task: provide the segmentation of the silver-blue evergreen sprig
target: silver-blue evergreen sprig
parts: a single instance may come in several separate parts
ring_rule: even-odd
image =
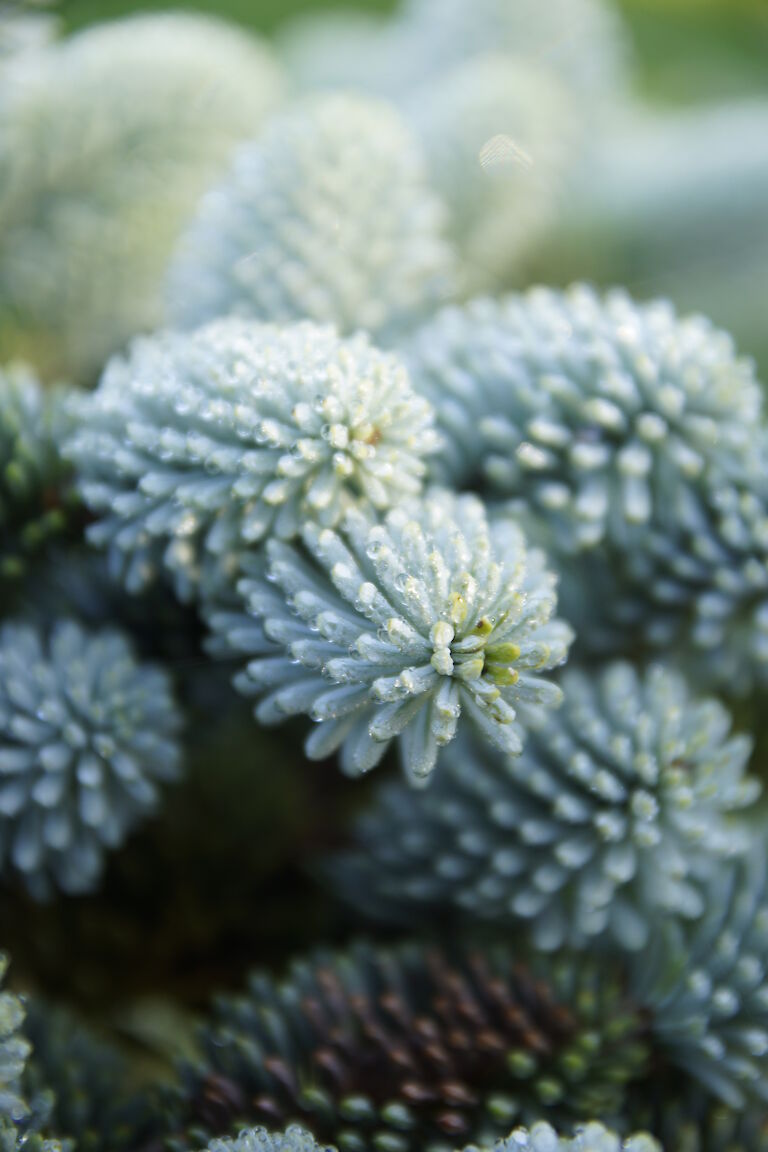
[[[385,336],[415,323],[455,293],[453,256],[444,235],[445,211],[427,183],[424,158],[394,108],[360,97],[334,95],[299,104],[272,120],[263,137],[241,149],[227,178],[202,201],[197,217],[182,240],[168,279],[169,316],[172,322],[187,328],[232,312],[268,321],[289,322],[304,318],[336,324],[343,333],[362,329]]]
[[[634,528],[647,532],[669,500],[679,503],[678,489],[696,489],[718,463],[742,452],[753,442],[762,411],[762,394],[751,361],[737,358],[731,339],[700,316],[678,319],[671,305],[662,300],[639,306],[621,290],[602,296],[586,286],[575,286],[564,293],[543,288],[497,300],[480,299],[444,310],[422,328],[407,350],[416,386],[432,400],[447,441],[440,460],[448,478],[462,484],[482,476],[501,496],[524,497],[551,529],[560,549],[588,549],[606,538],[621,543]]]
[[[235,1137],[214,1139],[207,1145],[207,1152],[335,1152],[331,1147],[322,1148],[309,1131],[296,1124],[291,1124],[282,1132],[270,1132],[265,1128],[246,1128]]]
[[[753,851],[735,866],[716,870],[704,894],[704,916],[692,925],[670,917],[658,923],[651,945],[636,959],[630,982],[633,997],[650,1013],[656,1047],[670,1065],[677,1067],[730,1107],[743,1110],[749,1101],[768,1103],[768,871],[764,846],[759,839],[765,832],[758,825]]]
[[[18,363],[0,371],[0,581],[20,577],[25,573],[31,558],[43,545],[64,532],[74,503],[69,471],[60,457],[59,442],[66,429],[63,393],[42,388],[33,372]]]
[[[564,957],[559,973],[528,968],[510,948],[455,953],[413,945],[385,950],[362,944],[342,953],[319,952],[294,963],[282,981],[254,972],[244,994],[220,996],[200,1033],[201,1056],[181,1068],[176,1114],[170,1118],[175,1148],[200,1147],[215,1134],[232,1134],[254,1123],[278,1132],[294,1121],[306,1126],[317,1138],[345,1152],[447,1152],[471,1141],[488,1145],[508,1134],[513,1124],[546,1117],[567,1124],[620,1113],[628,1089],[646,1065],[645,1025],[613,977]]]
[[[535,536],[544,540],[557,565],[567,572],[567,609],[584,646],[622,653],[628,643],[701,651],[703,671],[721,683],[741,687],[768,669],[768,462],[761,393],[751,362],[737,358],[731,339],[700,317],[680,319],[664,301],[638,306],[621,291],[601,297],[584,286],[562,293],[542,289],[498,302],[487,300],[445,311],[421,332],[408,351],[415,385],[433,400],[449,447],[442,455],[443,470],[451,482],[465,484],[481,478],[503,495],[514,497]]]
[[[713,870],[749,847],[748,833],[732,817],[760,792],[757,780],[744,775],[752,742],[730,733],[730,715],[717,701],[696,699],[679,675],[657,665],[640,674],[627,664],[614,663],[599,673],[567,669],[561,679],[565,702],[539,729],[529,732],[521,757],[504,758],[466,740],[446,751],[435,785],[419,798],[394,782],[383,789],[375,806],[358,821],[355,851],[335,862],[332,869],[339,888],[362,908],[388,918],[418,918],[451,908],[496,922],[528,921],[537,947],[552,951],[568,943],[581,948],[606,935],[630,950],[646,945],[650,923],[660,911],[690,919],[702,915],[705,905],[701,887]]]
[[[768,684],[768,432],[761,422],[739,456],[724,453],[697,490],[682,488],[670,492],[666,504],[659,504],[657,517],[643,531],[605,549],[583,554],[574,566],[568,588],[567,604],[587,648],[616,651],[638,642],[653,650],[665,650],[687,663],[693,674],[732,695],[743,694]]]
[[[413,391],[404,368],[394,356],[378,351],[363,334],[342,340],[332,328],[306,322],[283,327],[232,319],[214,322],[188,334],[168,332],[134,342],[129,356],[112,359],[96,392],[82,398],[76,408],[81,420],[66,450],[77,466],[82,496],[99,518],[89,534],[94,543],[109,547],[112,565],[131,591],[144,586],[164,567],[172,572],[178,593],[186,598],[213,578],[200,569],[231,567],[239,550],[271,533],[286,540],[296,535],[307,520],[334,527],[348,507],[362,501],[382,510],[420,491],[427,456],[438,446],[430,404]]]
[[[29,359],[47,379],[66,378],[82,382],[99,372],[104,360],[135,334],[162,323],[164,276],[168,260],[202,193],[227,169],[234,146],[251,137],[282,97],[282,76],[269,47],[259,39],[203,13],[153,12],[97,23],[34,51],[18,52],[0,73],[0,344],[8,354]]]
[[[106,850],[118,847],[137,823],[155,810],[159,797],[158,784],[177,778],[180,753],[176,738],[180,723],[167,675],[159,669],[138,663],[127,640],[120,633],[108,631],[88,635],[76,622],[58,621],[47,635],[29,625],[6,624],[0,632],[0,870],[6,878],[19,877],[36,898],[48,898],[56,888],[71,894],[91,891],[102,870]]]
[[[529,1129],[517,1128],[506,1138],[498,1141],[494,1147],[494,1152],[661,1152],[660,1145],[648,1134],[640,1133],[624,1138],[615,1131],[596,1121],[577,1126],[571,1136],[560,1134],[548,1122],[542,1121],[535,1124]],[[465,1152],[481,1152],[476,1147],[465,1149]]]
[[[8,967],[8,957],[0,952],[0,1117],[15,1121],[23,1119],[28,1114],[28,1107],[22,1096],[21,1080],[31,1047],[23,1034],[24,1008],[18,996],[2,986]]]
[[[405,501],[381,519],[352,508],[338,532],[309,523],[302,532],[303,549],[269,540],[266,557],[246,558],[247,577],[238,585],[246,613],[214,613],[210,622],[228,647],[253,657],[235,682],[244,693],[260,697],[255,714],[262,723],[275,723],[295,715],[308,714],[317,724],[305,743],[308,757],[319,760],[341,748],[341,767],[353,776],[375,767],[392,741],[398,739],[403,767],[411,783],[425,783],[435,767],[439,750],[453,740],[463,713],[483,739],[515,756],[522,750],[524,724],[532,723],[560,701],[561,691],[546,674],[565,660],[572,637],[570,627],[556,617],[555,583],[540,552],[529,550],[516,523],[502,518],[491,523],[479,499],[434,489],[419,500]]]

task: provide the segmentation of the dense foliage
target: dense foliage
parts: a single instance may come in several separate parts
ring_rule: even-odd
[[[762,788],[768,670],[768,421],[758,366],[717,323],[634,289],[532,288],[528,269],[584,210],[585,168],[605,169],[622,124],[656,122],[633,95],[625,31],[605,0],[406,0],[396,18],[317,16],[284,29],[273,47],[213,18],[176,14],[132,17],[65,36],[49,13],[0,10],[0,939],[15,959],[0,958],[0,1152],[499,1152],[765,1152],[768,1147],[768,852]],[[620,219],[665,219],[652,174],[641,167],[678,129],[638,150],[631,187],[606,179],[593,198]],[[759,139],[746,162],[749,206],[768,194]]]

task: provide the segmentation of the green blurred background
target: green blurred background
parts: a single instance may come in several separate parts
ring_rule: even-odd
[[[626,17],[634,39],[638,89],[654,100],[678,103],[768,92],[768,0],[614,0]],[[207,10],[265,32],[292,16],[313,9],[355,7],[371,11],[387,11],[396,7],[398,0],[336,0],[331,5],[325,0],[60,0],[56,7],[70,29],[135,11],[170,7]]]

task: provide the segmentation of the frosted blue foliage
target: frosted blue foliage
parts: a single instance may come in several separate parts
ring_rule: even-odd
[[[642,948],[658,911],[695,920],[705,909],[701,888],[714,869],[749,847],[748,835],[732,815],[752,803],[760,791],[757,780],[744,775],[752,744],[747,738],[730,734],[730,716],[717,701],[693,698],[681,676],[656,665],[641,675],[628,665],[616,662],[597,674],[568,668],[561,679],[565,702],[539,729],[529,732],[520,758],[504,758],[464,741],[447,750],[435,785],[415,798],[402,785],[390,784],[380,794],[378,804],[359,820],[355,853],[334,863],[337,886],[362,908],[387,918],[414,920],[450,907],[500,924],[528,921],[537,947],[555,951],[567,943],[582,948],[607,934],[627,950]]]
[[[751,362],[737,357],[731,339],[700,317],[680,319],[664,301],[638,306],[621,291],[602,298],[586,287],[562,293],[542,289],[498,302],[485,300],[445,311],[423,329],[407,353],[416,387],[432,398],[449,446],[442,456],[442,473],[454,484],[468,484],[480,477],[503,495],[514,496],[534,535],[542,539],[567,575],[568,606],[583,644],[591,646],[602,631],[612,633],[615,652],[638,638],[657,647],[686,646],[706,652],[709,675],[731,686],[763,677],[768,666],[768,450],[762,426],[762,396]]]
[[[530,1129],[518,1128],[505,1139],[497,1142],[494,1147],[494,1152],[661,1152],[659,1144],[649,1135],[640,1133],[625,1139],[616,1132],[595,1121],[577,1127],[572,1136],[560,1135],[549,1123],[541,1122],[533,1125]],[[480,1152],[473,1147],[465,1152]]]
[[[213,1140],[208,1144],[207,1152],[335,1152],[330,1148],[321,1148],[311,1133],[298,1125],[294,1124],[280,1132],[270,1132],[261,1127],[243,1129],[237,1137]]]
[[[562,590],[563,609],[577,629],[584,653],[619,653],[637,645],[651,652],[663,651],[687,667],[691,675],[734,697],[764,687],[768,679],[768,504],[759,490],[764,484],[752,476],[713,478],[702,503],[692,501],[683,508],[668,505],[661,522],[643,542],[627,550],[595,550],[576,559],[562,557],[558,565],[570,572]],[[768,453],[763,473],[768,477]]]
[[[571,550],[593,547],[607,537],[621,543],[632,529],[650,525],[679,487],[697,487],[719,461],[728,462],[751,445],[762,410],[762,395],[751,361],[737,358],[731,339],[700,316],[678,319],[671,305],[661,300],[640,306],[620,290],[603,297],[584,285],[563,293],[543,288],[497,300],[480,299],[444,310],[421,330],[407,350],[416,384],[434,403],[447,440],[442,467],[455,484],[469,481],[480,472],[500,495],[523,496]]]
[[[764,848],[758,841],[749,857],[731,868],[716,871],[705,893],[705,913],[699,922],[689,925],[679,921],[660,921],[652,944],[636,961],[631,991],[637,1002],[650,1010],[655,1041],[669,1063],[678,1067],[731,1107],[741,1109],[750,1101],[768,1102],[768,872]]]
[[[445,236],[445,210],[428,185],[424,160],[416,143],[395,110],[388,105],[352,96],[334,95],[298,104],[271,120],[263,136],[240,150],[227,177],[203,199],[197,216],[183,238],[169,274],[168,297],[170,322],[188,328],[229,312],[278,323],[306,319],[335,323],[343,333],[363,329],[386,338],[406,326],[412,327],[431,310],[454,294],[454,261]]]
[[[715,468],[698,490],[682,487],[670,492],[666,505],[659,504],[657,517],[631,540],[582,554],[577,560],[562,557],[559,564],[570,569],[563,595],[564,609],[576,627],[585,652],[618,652],[639,644],[651,650],[666,650],[689,668],[692,674],[734,696],[764,687],[768,679],[768,445],[762,427],[757,427],[752,448],[746,447],[744,457]]]
[[[26,357],[49,379],[86,377],[97,372],[105,358],[135,333],[159,324],[162,316],[162,287],[168,259],[201,194],[226,168],[236,145],[254,134],[282,96],[282,74],[269,48],[254,36],[203,14],[168,12],[136,15],[91,26],[39,50],[18,53],[0,73],[0,342],[8,354]]]
[[[31,1047],[23,1035],[24,1008],[20,999],[13,993],[2,987],[8,966],[8,958],[0,952],[0,1118],[20,1120],[27,1115],[28,1108],[21,1095],[21,1079]]]
[[[86,502],[99,518],[90,533],[93,543],[109,549],[113,568],[131,591],[144,587],[164,568],[172,574],[178,593],[186,598],[227,578],[240,550],[271,535],[290,540],[306,520],[333,527],[349,507],[361,501],[381,510],[419,492],[426,469],[425,459],[438,445],[430,404],[414,392],[399,360],[374,348],[362,334],[343,341],[332,328],[303,323],[282,328],[234,319],[215,322],[189,334],[169,332],[135,342],[128,357],[112,359],[96,392],[83,398],[76,407],[82,419],[69,446]]]
[[[682,493],[665,507],[644,541],[638,543],[621,556],[615,570],[619,579],[612,607],[613,620],[628,634],[641,632],[656,646],[673,648],[682,640],[688,648],[688,660],[697,671],[733,691],[742,692],[765,684],[768,677],[768,441],[762,421],[755,429],[754,442],[737,461],[720,461],[699,494]],[[579,593],[589,579],[589,563],[573,584]]]
[[[399,742],[403,766],[411,782],[424,782],[435,767],[439,749],[450,743],[464,714],[484,739],[516,756],[522,748],[522,724],[530,723],[560,701],[561,691],[545,673],[565,661],[572,636],[569,626],[555,618],[556,587],[540,552],[527,550],[524,538],[514,522],[502,519],[491,523],[477,498],[433,491],[420,500],[406,501],[379,520],[353,508],[338,532],[308,524],[302,534],[303,549],[273,540],[268,543],[266,566],[257,558],[240,587],[248,615],[216,613],[211,623],[229,647],[255,656],[236,682],[243,692],[261,697],[255,715],[268,724],[302,713],[317,721],[305,747],[310,758],[321,759],[341,748],[342,769],[353,776],[375,767],[393,739]]]
[[[137,662],[127,641],[116,631],[88,635],[73,621],[60,621],[46,637],[30,626],[7,624],[0,631],[0,872],[21,879],[36,898],[45,899],[57,888],[71,894],[91,891],[100,875],[106,850],[118,847],[137,823],[157,808],[159,784],[177,777],[179,759],[176,735],[180,722],[165,672]]]

